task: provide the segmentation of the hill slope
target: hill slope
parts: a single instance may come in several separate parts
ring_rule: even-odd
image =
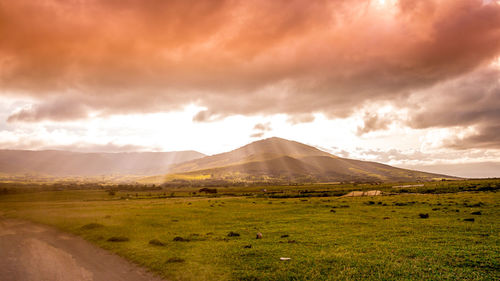
[[[169,166],[175,164],[203,157],[204,154],[194,151],[164,152],[138,152],[116,153],[83,153],[51,150],[43,151],[15,150],[0,150],[0,173],[11,174],[24,174],[28,173],[41,174],[56,176],[90,176],[115,174],[128,175],[152,175],[167,172]]]
[[[447,176],[398,168],[378,163],[342,158],[336,156],[304,144],[279,138],[271,138],[251,143],[232,151],[202,158],[175,165],[170,170],[171,174],[166,177],[158,177],[164,180],[179,178],[187,179],[191,178],[195,179],[204,178],[228,180],[247,181],[274,180],[319,182],[330,181],[353,181],[366,182],[430,180],[438,178],[452,178]]]

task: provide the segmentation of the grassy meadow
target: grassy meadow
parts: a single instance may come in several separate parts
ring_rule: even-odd
[[[358,185],[321,185],[286,187],[258,187],[218,188],[218,194],[201,194],[194,189],[179,189],[148,191],[70,190],[21,193],[7,193],[0,195],[0,213],[3,217],[20,218],[54,226],[62,230],[76,234],[93,243],[146,267],[169,280],[361,280],[500,280],[500,195],[497,181],[464,181],[448,183],[437,183],[405,187]],[[351,190],[363,190],[382,189],[386,195],[369,197],[339,197]],[[258,232],[262,233],[262,239],[255,239]]]

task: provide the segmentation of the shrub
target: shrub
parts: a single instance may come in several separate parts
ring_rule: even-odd
[[[227,236],[230,237],[239,237],[240,235],[241,234],[231,231],[230,231]]]
[[[420,212],[419,217],[424,219],[429,218],[429,214],[425,213],[426,214],[423,213],[421,213]]]

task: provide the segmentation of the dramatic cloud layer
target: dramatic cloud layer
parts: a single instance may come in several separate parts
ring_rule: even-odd
[[[457,158],[466,150],[500,151],[500,0],[274,0],[221,0],[203,1],[181,0],[0,0],[0,110],[0,147],[64,147],[73,145],[77,149],[92,149],[94,143],[102,149],[116,150],[152,147],[139,132],[144,126],[150,139],[158,138],[159,132],[190,130],[197,136],[220,127],[219,135],[237,131],[246,138],[233,137],[242,143],[279,132],[299,130],[311,144],[328,147],[332,137],[345,140],[334,145],[346,146],[358,140],[383,148],[383,153],[391,157],[376,160],[393,161],[396,156],[392,148],[425,146],[454,152]],[[75,126],[63,143],[55,144],[64,126]],[[175,117],[165,120],[161,115],[183,111],[182,126],[171,128],[182,119]],[[102,132],[95,128],[107,119],[116,120]],[[342,148],[339,155],[370,156]],[[423,160],[434,152],[402,156]],[[244,127],[236,121],[227,122],[228,118],[247,118]],[[35,136],[34,129],[41,130],[48,136]],[[119,125],[117,120],[126,120],[126,129]],[[287,125],[273,121],[283,117]],[[131,114],[139,121],[132,126]],[[163,135],[165,141],[171,141],[171,136]],[[316,142],[320,134],[325,139]],[[157,120],[149,115],[159,114]],[[80,141],[87,135],[93,138]],[[492,157],[479,156],[489,161]],[[115,135],[127,140],[114,139]]]
[[[333,1],[237,1],[88,0],[84,1],[50,0],[0,1],[0,87],[4,95],[26,95],[38,99],[38,103],[11,116],[10,121],[59,120],[81,118],[92,112],[102,114],[161,111],[176,109],[188,103],[196,103],[208,109],[196,117],[195,121],[205,121],[216,115],[272,113],[307,114],[311,112],[324,112],[330,116],[345,117],[367,102],[380,100],[405,99],[411,92],[466,73],[492,60],[500,51],[500,5],[495,1],[467,0]]]
[[[407,122],[412,126],[416,128],[441,127],[450,127],[454,126],[463,127],[473,127],[472,132],[449,141],[445,144],[450,147],[463,149],[470,148],[493,148],[500,149],[500,68],[486,68],[472,73],[462,78],[447,82],[427,92],[420,95],[416,95],[416,104],[421,105],[420,109],[413,112],[412,118]],[[437,96],[436,93],[443,93]]]

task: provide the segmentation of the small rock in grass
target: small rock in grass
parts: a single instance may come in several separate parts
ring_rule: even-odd
[[[189,240],[182,237],[177,236],[177,237],[174,238],[173,241],[180,242],[188,242]]]
[[[291,258],[285,257],[280,257],[281,262],[282,261],[286,261],[291,260]]]
[[[149,241],[150,246],[151,245],[158,246],[165,246],[165,244],[159,240],[157,239],[153,239]]]
[[[263,237],[262,233],[258,232],[256,235],[256,239],[262,239]]]
[[[130,240],[128,237],[118,236],[113,236],[115,237],[111,237],[106,241],[113,242],[126,242]]]
[[[429,214],[425,213],[426,214],[423,213],[421,213],[420,212],[419,217],[424,219],[429,218]]]

